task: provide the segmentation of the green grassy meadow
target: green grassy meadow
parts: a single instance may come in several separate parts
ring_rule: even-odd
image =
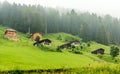
[[[89,74],[95,74],[91,72],[93,71],[92,70],[96,72],[100,70],[100,71],[104,69],[108,69],[106,68],[107,66],[109,70],[112,70],[112,67],[114,68],[113,71],[114,70],[119,67],[114,64],[114,62],[111,58],[110,54],[109,56],[110,51],[110,47],[108,46],[103,45],[95,42],[91,42],[91,43],[90,47],[87,47],[86,43],[81,41],[83,40],[80,38],[79,37],[64,33],[53,33],[45,35],[43,35],[43,38],[47,38],[51,40],[52,40],[52,42],[51,46],[45,46],[44,48],[40,48],[36,46],[33,46],[33,42],[30,39],[26,38],[26,35],[18,32],[17,34],[20,36],[20,40],[18,41],[12,41],[4,38],[3,35],[6,28],[7,27],[1,27],[0,25],[0,71],[3,72],[1,71],[19,70],[36,70],[43,69],[41,70],[54,69],[61,69],[77,68],[78,71],[77,72],[78,74],[83,72],[83,74],[87,74],[85,72],[89,71],[88,68],[91,67],[90,69],[91,73]],[[76,39],[80,41],[84,45],[83,49],[79,50],[84,54],[77,54],[66,51],[68,49],[65,49],[61,52],[57,52],[56,50],[58,46],[67,42],[71,40],[72,39]],[[103,55],[94,55],[90,52],[99,48],[104,48],[105,50],[105,54]],[[106,70],[106,73],[99,72],[101,73],[98,74],[108,74]],[[120,72],[120,70],[117,70],[117,72]],[[120,56],[116,57],[119,58]],[[109,69],[110,64],[111,66]],[[60,36],[60,40],[59,38]],[[80,69],[82,70],[79,70]],[[98,70],[95,70],[96,69]]]

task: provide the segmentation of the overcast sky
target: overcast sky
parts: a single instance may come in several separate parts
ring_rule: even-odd
[[[120,18],[120,0],[6,0],[11,3],[15,2],[17,3],[32,4],[40,4],[40,5],[48,7],[48,6],[56,8],[54,7],[72,8],[77,9],[81,11],[86,11],[95,13],[100,14],[104,14],[102,15],[106,14],[110,14],[112,16]],[[0,0],[0,1],[4,1],[5,0]]]

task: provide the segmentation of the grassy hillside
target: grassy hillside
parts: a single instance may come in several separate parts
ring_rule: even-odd
[[[19,37],[20,35],[20,40],[18,41],[12,41],[4,38],[3,35],[6,28],[0,26],[0,71],[8,70],[12,70],[17,69],[23,70],[40,69],[50,69],[67,68],[79,68],[81,66],[85,66],[94,64],[106,64],[106,62],[109,62],[108,57],[110,58],[109,53],[109,49],[111,49],[107,46],[93,42],[91,42],[91,46],[89,47],[86,46],[86,43],[82,42],[80,38],[79,37],[64,33],[54,33],[48,34],[43,36],[43,38],[48,38],[52,40],[52,42],[51,46],[46,46],[45,48],[41,48],[34,46],[33,47],[33,42],[29,39],[26,38],[24,34],[18,32]],[[84,54],[76,54],[65,51],[61,52],[57,52],[55,51],[57,47],[58,46],[65,43],[69,42],[72,39],[76,39],[80,41],[81,41],[81,43],[85,45],[83,49],[80,51]],[[99,48],[104,48],[105,50],[105,58],[99,58],[98,55],[95,55],[91,54],[91,50],[92,51]],[[45,50],[54,50],[52,51],[43,51]]]

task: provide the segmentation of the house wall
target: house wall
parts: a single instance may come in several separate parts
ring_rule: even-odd
[[[9,39],[12,40],[16,41],[20,39],[19,38],[16,33],[16,31],[6,31],[4,37]]]
[[[6,36],[13,37],[17,36],[16,35],[16,32],[12,31],[8,31],[6,34]]]

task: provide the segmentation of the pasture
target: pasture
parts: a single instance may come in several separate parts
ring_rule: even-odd
[[[75,73],[86,74],[86,72],[90,71],[90,74],[95,74],[95,72],[99,72],[99,74],[106,72],[105,74],[109,74],[109,72],[107,71],[107,67],[108,69],[108,70],[114,72],[115,69],[117,74],[119,71],[118,66],[115,65],[114,62],[109,54],[110,50],[110,47],[95,42],[91,42],[90,45],[90,47],[87,47],[87,45],[84,41],[83,43],[81,38],[79,38],[79,37],[64,33],[54,33],[48,34],[43,36],[43,38],[47,38],[51,40],[52,40],[52,42],[51,46],[47,46],[40,48],[42,47],[33,46],[33,42],[29,39],[26,38],[26,35],[18,32],[19,37],[20,35],[20,40],[16,42],[17,41],[12,41],[4,38],[2,35],[4,32],[6,28],[2,27],[0,27],[0,48],[0,72],[5,72],[17,70],[29,71],[30,70],[35,70],[36,73],[36,70],[44,70],[48,71],[50,68],[50,70],[61,69],[64,71],[64,69],[68,69],[69,72],[72,69]],[[83,46],[83,49],[80,49],[80,52],[84,53],[82,54],[77,54],[69,52],[67,49],[65,49],[61,52],[57,52],[56,50],[58,46],[67,42],[74,39],[76,39],[80,41]],[[91,54],[91,50],[92,51],[99,48],[104,48],[105,50],[105,54],[103,55],[97,55]],[[111,65],[111,67],[107,66],[110,65]],[[116,57],[119,58],[120,56]],[[113,70],[111,69],[113,68]],[[106,70],[104,70],[105,68]],[[79,47],[78,48],[79,50]],[[101,66],[98,66],[99,65]]]

